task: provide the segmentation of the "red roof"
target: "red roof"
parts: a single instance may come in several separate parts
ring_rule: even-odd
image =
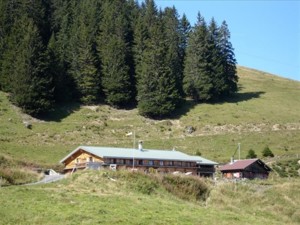
[[[258,160],[259,159],[249,159],[245,160],[240,160],[233,162],[235,163],[225,165],[220,168],[221,171],[230,170],[242,170],[244,169]]]

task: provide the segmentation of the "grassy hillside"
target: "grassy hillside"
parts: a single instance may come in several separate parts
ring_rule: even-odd
[[[54,184],[3,188],[0,191],[0,224],[15,224],[118,224],[190,224],[239,224],[248,225],[272,224],[276,225],[287,224],[300,224],[300,213],[299,209],[300,199],[299,191],[300,183],[296,180],[272,180],[261,182],[231,183],[220,183],[214,186],[210,182],[202,180],[195,181],[194,179],[187,181],[187,177],[181,178],[174,176],[176,180],[185,179],[185,185],[181,186],[184,196],[177,196],[178,191],[168,191],[164,182],[157,182],[157,177],[127,172],[87,171],[75,174],[67,179]],[[197,184],[210,188],[210,194],[205,198],[183,200],[185,196],[192,196],[197,189],[190,188]]]
[[[300,109],[300,82],[290,80],[239,66],[238,70],[240,90],[230,101],[211,104],[195,104],[188,100],[183,107],[178,109],[172,119],[162,120],[152,120],[139,116],[136,109],[128,110],[117,110],[106,105],[90,106],[82,106],[75,104],[60,106],[45,118],[35,119],[21,113],[20,110],[10,104],[5,93],[0,92],[0,154],[43,167],[47,167],[55,164],[69,152],[79,145],[115,146],[132,147],[132,138],[124,136],[127,132],[135,130],[138,139],[144,140],[144,148],[169,149],[174,148],[192,154],[198,151],[205,157],[218,162],[227,162],[239,143],[241,143],[241,156],[245,157],[248,150],[253,149],[261,158],[261,152],[267,144],[275,155],[294,155],[300,152],[300,119],[299,115]],[[191,135],[186,132],[186,126],[193,126],[196,130]],[[25,127],[23,122],[29,122],[32,126],[31,130]]]
[[[83,107],[77,104],[73,104],[60,106],[45,118],[36,119],[21,113],[19,109],[11,105],[6,94],[0,92],[0,224],[156,224],[275,224],[300,224],[300,185],[299,181],[300,129],[300,83],[239,66],[238,72],[240,79],[240,91],[230,101],[211,104],[195,104],[189,100],[171,119],[161,120],[152,120],[139,116],[137,110],[117,110],[105,105]],[[18,184],[38,180],[38,175],[28,171],[33,168],[59,168],[58,161],[79,145],[113,146],[132,147],[132,138],[124,135],[134,130],[138,138],[144,140],[144,148],[171,149],[175,147],[179,150],[192,154],[198,151],[206,158],[219,162],[227,162],[239,143],[241,143],[241,156],[245,157],[248,150],[253,149],[261,158],[261,152],[266,145],[276,154],[273,159],[265,159],[275,170],[268,181],[252,181],[232,183],[220,181],[216,183],[212,181],[186,177],[165,177],[120,171],[116,172],[102,171],[83,171],[57,183],[44,185],[1,187],[8,184]],[[196,130],[190,134],[185,130],[189,126],[193,126]],[[24,123],[31,123],[31,129],[27,128]]]

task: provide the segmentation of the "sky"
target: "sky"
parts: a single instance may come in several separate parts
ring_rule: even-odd
[[[283,77],[300,81],[300,1],[295,0],[291,1],[271,0],[267,1],[257,0],[249,1],[237,0],[233,1],[199,0],[156,0],[155,2],[158,8],[164,9],[166,7],[170,7],[175,6],[180,16],[185,13],[192,26],[195,24],[199,11],[208,23],[213,16],[220,26],[223,20],[227,22],[231,35],[231,42],[235,50],[235,54],[238,65],[249,67],[267,72]]]

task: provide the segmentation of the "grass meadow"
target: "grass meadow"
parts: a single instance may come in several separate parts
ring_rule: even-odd
[[[245,157],[249,149],[253,149],[260,158],[264,147],[268,145],[275,155],[294,155],[300,153],[300,119],[299,115],[300,109],[300,82],[290,80],[242,67],[238,67],[240,92],[226,102],[196,104],[188,100],[171,118],[162,120],[153,120],[139,116],[137,109],[127,110],[117,110],[106,105],[88,106],[81,106],[77,104],[58,106],[53,112],[42,118],[37,119],[21,113],[19,109],[9,103],[7,94],[0,92],[0,154],[31,163],[46,167],[55,165],[68,153],[79,145],[111,146],[133,147],[132,137],[126,137],[126,132],[135,131],[137,140],[144,140],[144,148],[161,149],[175,149],[192,154],[199,152],[206,158],[219,162],[227,162],[239,143],[241,143],[241,157]],[[186,131],[187,126],[193,126],[196,130],[189,135]],[[25,127],[23,122],[29,122],[32,126],[31,130]]]
[[[298,163],[300,152],[300,83],[240,66],[238,70],[240,90],[234,97],[224,102],[196,104],[188,99],[170,119],[154,120],[139,116],[137,109],[117,110],[106,105],[84,106],[75,103],[57,106],[53,112],[41,118],[33,118],[20,112],[20,110],[9,103],[9,94],[0,92],[0,178],[0,224],[158,224],[275,224],[300,224],[300,196],[299,167]],[[176,149],[190,154],[201,153],[203,157],[225,164],[241,142],[241,159],[247,155],[248,150],[253,149],[260,159],[263,148],[268,146],[276,156],[272,159],[262,158],[276,168],[268,181],[250,181],[241,183],[219,182],[215,183],[207,180],[189,182],[190,187],[178,186],[180,182],[172,179],[139,177],[134,179],[127,174],[115,175],[104,172],[83,172],[56,183],[44,185],[26,186],[6,185],[27,183],[40,179],[40,175],[32,173],[32,169],[54,168],[60,171],[59,161],[71,151],[80,145],[127,147],[133,147],[133,139],[125,134],[135,130],[137,140],[143,140],[145,149]],[[194,126],[194,133],[185,132],[188,126]],[[197,192],[202,186],[206,191],[204,195]],[[31,129],[26,128],[24,123],[31,123]],[[286,177],[280,179],[278,175]]]
[[[30,186],[11,186],[0,189],[0,224],[8,224],[117,224],[204,224],[257,224],[272,224],[276,225],[287,224],[300,224],[300,212],[299,208],[300,200],[299,190],[300,186],[299,180],[291,179],[287,180],[252,181],[244,183],[215,183],[205,180],[199,180],[210,189],[205,199],[192,199],[186,200],[176,195],[177,191],[169,192],[161,182],[154,182],[152,177],[145,178],[146,175],[135,175],[132,180],[132,173],[124,172],[120,175],[102,171],[89,171],[76,174],[62,181],[53,184]],[[152,187],[150,193],[148,187]],[[185,196],[189,196],[187,191]]]

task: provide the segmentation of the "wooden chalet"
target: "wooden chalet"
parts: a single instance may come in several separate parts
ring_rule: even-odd
[[[153,150],[138,148],[140,149],[124,148],[98,147],[84,146],[80,146],[73,151],[60,161],[65,167],[64,169],[66,173],[73,172],[77,170],[89,168],[94,169],[108,168],[113,169],[130,169],[141,170],[147,172],[151,170],[161,173],[171,173],[178,172],[208,177],[212,177],[215,171],[215,166],[217,163],[198,156],[191,156],[179,151],[172,150],[168,151],[164,150]]]
[[[234,179],[242,179],[240,178],[254,179],[258,178],[259,179],[267,179],[270,171],[271,171],[271,168],[267,166],[264,162],[259,159],[249,159],[245,160],[238,160],[226,165],[222,166],[220,170],[223,176],[223,178]]]

